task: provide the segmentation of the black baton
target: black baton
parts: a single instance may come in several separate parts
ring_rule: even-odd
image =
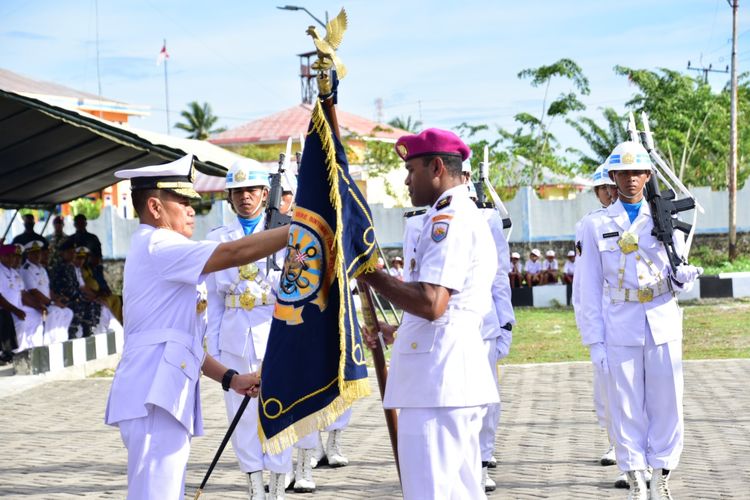
[[[232,434],[247,406],[250,401],[251,397],[246,395],[243,400],[223,439],[214,457],[202,482],[195,495],[194,500],[198,500],[210,476],[229,440]]]

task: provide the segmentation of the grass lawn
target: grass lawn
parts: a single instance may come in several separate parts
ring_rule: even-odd
[[[750,299],[730,299],[691,301],[684,304],[683,339],[684,359],[750,358]],[[581,361],[588,360],[588,350],[582,345],[571,307],[550,308],[515,308],[517,323],[513,330],[513,342],[510,355],[502,362],[508,364],[571,361]]]

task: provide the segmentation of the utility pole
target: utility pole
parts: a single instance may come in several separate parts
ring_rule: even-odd
[[[730,150],[728,184],[729,210],[729,217],[728,254],[730,261],[734,261],[737,256],[736,213],[737,169],[738,158],[737,145],[738,140],[737,125],[737,41],[738,37],[737,33],[739,0],[727,0],[730,4],[732,8],[732,41],[731,64],[731,92],[730,115]]]
[[[691,62],[689,60],[687,64],[687,69],[693,71],[702,72],[703,74],[705,84],[708,84],[708,72],[723,73],[729,73],[729,65],[723,70],[719,70],[713,69],[711,64],[707,67],[697,67],[691,66]]]

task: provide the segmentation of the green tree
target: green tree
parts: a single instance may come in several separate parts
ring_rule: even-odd
[[[413,120],[411,116],[407,116],[405,117],[398,117],[394,118],[388,122],[388,125],[397,128],[408,131],[413,133],[417,133],[421,129],[422,125],[422,121],[418,120]]]
[[[73,215],[84,214],[88,220],[98,219],[103,206],[103,202],[100,198],[96,200],[84,197],[83,197],[70,201],[71,211]]]
[[[174,125],[175,128],[188,132],[188,138],[203,140],[207,138],[212,134],[218,133],[224,131],[224,128],[213,128],[218,120],[217,116],[213,115],[210,105],[207,102],[200,105],[197,101],[188,102],[188,109],[184,110],[180,113],[185,122],[181,122]]]
[[[539,117],[527,112],[518,113],[514,118],[518,125],[514,131],[498,129],[502,144],[511,158],[523,158],[529,162],[522,162],[512,169],[518,171],[518,183],[532,185],[538,183],[542,176],[542,166],[558,173],[572,173],[572,166],[562,152],[559,143],[550,130],[552,125],[556,119],[563,119],[572,113],[584,110],[586,106],[579,100],[579,95],[586,95],[590,94],[589,83],[581,68],[571,59],[563,58],[552,64],[523,70],[518,73],[520,79],[530,79],[530,84],[535,87],[544,85],[545,90]],[[549,103],[549,93],[552,82],[557,79],[562,79],[571,83],[575,89],[560,94]]]
[[[575,129],[591,150],[591,155],[576,149],[570,147],[567,151],[578,155],[580,164],[578,170],[583,173],[591,173],[604,162],[616,145],[628,139],[625,116],[619,114],[613,109],[608,107],[601,110],[605,121],[605,125],[600,125],[594,119],[587,117],[580,117],[575,120],[566,118],[566,122]]]
[[[630,82],[638,87],[638,91],[626,105],[635,112],[644,111],[648,114],[656,145],[680,179],[687,185],[700,186],[710,186],[715,189],[727,188],[727,170],[729,135],[729,87],[716,92],[701,79],[663,68],[655,71],[616,66],[615,72],[628,78]],[[742,186],[750,171],[747,154],[750,149],[750,132],[742,125],[747,122],[750,109],[750,90],[744,77],[738,86],[739,158],[738,187]]]

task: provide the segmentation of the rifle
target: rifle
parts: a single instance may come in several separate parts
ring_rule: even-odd
[[[291,223],[291,217],[280,212],[281,199],[283,190],[282,181],[286,164],[286,159],[289,155],[291,137],[287,144],[287,154],[280,153],[279,158],[279,166],[277,172],[270,175],[270,187],[266,212],[265,229],[271,229],[282,226],[287,225]],[[275,253],[267,257],[266,269],[277,271],[281,269],[276,262],[276,256]]]
[[[496,208],[501,217],[503,229],[508,229],[512,227],[512,222],[509,213],[489,181],[488,169],[489,169],[489,148],[485,145],[483,162],[480,162],[480,175],[479,180],[475,186],[477,193],[477,200],[479,208]],[[485,202],[485,185],[489,191],[493,202]],[[510,231],[506,237],[510,238]]]
[[[650,206],[654,226],[651,234],[664,244],[673,273],[678,266],[687,262],[683,256],[679,255],[676,249],[673,234],[675,230],[679,230],[688,235],[692,232],[693,226],[676,218],[678,213],[696,208],[696,201],[691,195],[677,200],[675,192],[670,186],[665,190],[660,190],[657,178],[659,174],[656,165],[668,168],[655,149],[646,113],[642,113],[642,122],[644,130],[639,132],[636,127],[634,116],[630,112],[629,119],[628,132],[631,139],[641,143],[648,153],[654,164],[650,178],[645,187],[645,197]]]

